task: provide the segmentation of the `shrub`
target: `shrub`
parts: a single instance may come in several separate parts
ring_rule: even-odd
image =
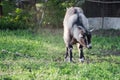
[[[18,8],[17,8],[14,13],[9,13],[9,15],[7,16],[3,16],[0,20],[0,29],[8,29],[12,30],[17,29],[24,29],[31,28],[32,27],[30,23],[29,25],[29,19],[30,15],[29,15],[24,11]]]

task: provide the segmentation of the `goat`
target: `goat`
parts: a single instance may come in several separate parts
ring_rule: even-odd
[[[84,60],[83,47],[85,47],[89,49],[92,48],[91,41],[91,33],[88,29],[89,26],[88,21],[84,14],[83,15],[83,10],[81,8],[77,7],[71,7],[67,9],[64,19],[63,24],[64,28],[64,32],[63,37],[66,47],[65,59],[67,60],[68,54],[70,57],[70,61],[72,61],[72,49],[74,44],[78,43],[79,52],[80,56],[80,61],[83,62]]]

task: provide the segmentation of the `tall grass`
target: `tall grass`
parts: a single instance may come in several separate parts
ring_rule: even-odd
[[[25,30],[8,31],[10,30],[2,31],[0,31],[0,79],[3,80],[120,80],[120,42],[119,44],[120,39],[119,36],[109,36],[97,35],[93,33],[92,43],[94,47],[90,50],[85,49],[84,51],[86,59],[85,63],[81,64],[83,63],[78,62],[78,58],[79,58],[78,52],[76,46],[74,46],[74,52],[73,56],[75,60],[75,63],[70,63],[64,62],[64,60],[65,46],[63,41],[62,36],[63,31],[60,29],[52,29],[54,30],[48,29],[43,29],[37,34],[32,34],[32,32]]]

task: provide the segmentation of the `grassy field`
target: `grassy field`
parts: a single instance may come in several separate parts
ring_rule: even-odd
[[[70,63],[64,62],[64,58],[65,48],[62,36],[64,30],[60,29],[41,29],[38,34],[32,34],[32,32],[26,30],[22,30],[10,31],[9,30],[5,31],[0,30],[0,80],[120,80],[120,31],[111,30],[107,31],[106,32],[102,30],[93,32],[93,36],[92,41],[93,48],[91,50],[85,49],[84,50],[85,55],[86,59],[84,63],[80,63],[78,60],[79,56],[76,46],[74,46],[74,52],[73,56],[75,61],[75,63]]]

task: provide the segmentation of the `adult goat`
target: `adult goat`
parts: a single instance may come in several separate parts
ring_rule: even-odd
[[[83,62],[84,60],[83,47],[85,47],[89,49],[93,48],[92,47],[91,42],[91,33],[88,29],[89,27],[88,20],[83,13],[83,10],[81,8],[77,7],[70,7],[69,9],[68,7],[64,18],[63,24],[64,28],[64,34],[63,36],[66,47],[65,59],[67,60],[68,58],[68,54],[70,57],[70,61],[72,61],[72,54],[73,44],[79,43],[78,44],[79,51],[80,57],[80,61]]]

